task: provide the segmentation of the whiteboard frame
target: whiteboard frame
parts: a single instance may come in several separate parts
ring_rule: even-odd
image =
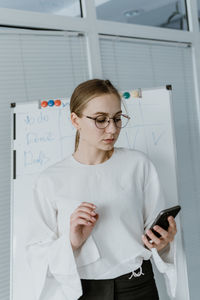
[[[13,243],[14,229],[13,230],[14,224],[14,184],[13,180],[14,174],[13,169],[14,161],[13,157],[14,141],[13,139],[14,135],[14,130],[13,126],[14,122],[14,112],[12,106],[11,108],[11,150],[10,154],[11,158],[11,168],[10,172],[11,176],[11,183],[10,206],[10,291],[9,289],[10,300],[14,299],[13,298],[13,247],[14,247]]]

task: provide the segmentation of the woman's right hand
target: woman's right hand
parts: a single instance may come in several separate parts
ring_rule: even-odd
[[[94,210],[95,210],[96,206],[91,203],[87,202],[82,202],[75,210],[71,215],[70,218],[70,239],[73,250],[79,249],[86,239],[87,239],[95,225],[97,220],[98,220],[99,216]]]

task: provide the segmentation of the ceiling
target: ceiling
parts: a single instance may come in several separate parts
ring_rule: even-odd
[[[138,24],[154,26],[172,27],[176,28],[180,26],[180,19],[184,20],[184,26],[187,27],[184,19],[185,13],[185,0],[90,0],[95,1],[97,16],[99,19]],[[40,12],[51,14],[71,16],[80,16],[80,5],[79,0],[16,0],[18,1],[12,0],[11,1],[5,0],[0,0],[0,7],[10,8]],[[198,0],[199,6],[200,8],[200,0]]]
[[[99,19],[110,20],[121,22],[131,23],[155,26],[162,26],[169,27],[168,22],[172,23],[176,23],[181,18],[185,15],[185,5],[184,0],[126,0],[122,1],[118,0],[108,0],[97,6],[97,15]],[[97,3],[102,0],[95,0],[95,3]]]

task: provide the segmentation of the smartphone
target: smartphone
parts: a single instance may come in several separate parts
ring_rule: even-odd
[[[162,236],[152,228],[156,225],[160,225],[159,226],[166,230],[168,230],[169,224],[168,220],[166,219],[170,216],[173,216],[175,218],[177,214],[178,214],[181,209],[181,206],[180,205],[174,206],[167,209],[165,209],[161,211],[160,212],[153,223],[149,229],[159,238]],[[150,238],[147,234],[146,236],[149,241],[150,239]]]

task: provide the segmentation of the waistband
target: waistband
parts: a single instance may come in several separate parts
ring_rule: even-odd
[[[142,275],[148,276],[148,275],[152,276],[153,275],[153,271],[152,266],[150,259],[148,260],[143,260],[143,262],[141,266],[135,270],[133,270],[133,271],[117,277],[113,279],[118,280],[119,280],[128,279],[126,278],[132,279],[132,277],[142,277]]]
[[[106,281],[113,280],[118,281],[123,280],[129,278],[127,279],[132,279],[132,277],[143,277],[144,274],[145,276],[146,277],[151,276],[151,277],[153,276],[153,272],[152,265],[150,259],[148,260],[143,260],[143,262],[141,266],[135,270],[132,270],[134,271],[122,275],[114,278],[108,279],[81,279],[81,281],[86,281],[90,282],[95,281],[108,282]]]

